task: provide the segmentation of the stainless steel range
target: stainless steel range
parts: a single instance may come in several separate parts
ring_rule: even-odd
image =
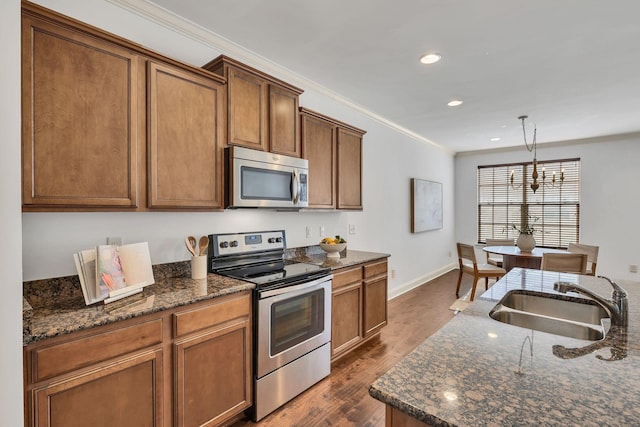
[[[328,375],[330,370],[331,298],[332,277],[329,269],[311,264],[284,261],[284,251],[286,247],[285,230],[264,232],[223,234],[210,234],[209,261],[209,271],[254,283],[256,287],[254,294],[254,397],[250,415],[255,422],[259,420]]]

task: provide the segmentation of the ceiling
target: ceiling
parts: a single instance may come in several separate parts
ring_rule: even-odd
[[[527,133],[536,125],[538,142],[542,143],[638,132],[640,127],[640,2],[636,0],[605,2],[601,0],[466,0],[216,0],[153,0],[152,4],[162,7],[334,92],[393,123],[455,152],[521,145],[523,140],[521,123],[516,117],[527,114]],[[419,55],[431,51],[440,53],[443,60],[429,67],[418,62]],[[457,107],[447,107],[447,101],[460,98],[464,103]]]

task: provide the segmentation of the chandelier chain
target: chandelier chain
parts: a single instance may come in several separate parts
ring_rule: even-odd
[[[519,119],[521,120],[522,124],[524,142],[526,147],[529,152],[534,152],[534,156],[535,158],[536,150],[536,139],[537,127],[534,127],[533,138],[531,145],[531,147],[527,141],[526,134],[525,119],[529,117],[527,116],[520,116]]]

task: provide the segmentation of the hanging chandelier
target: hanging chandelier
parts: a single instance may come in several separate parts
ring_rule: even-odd
[[[526,147],[529,152],[533,152],[534,156],[532,166],[533,164],[532,181],[530,187],[534,193],[537,191],[541,184],[544,186],[555,186],[556,182],[556,174],[554,171],[552,175],[551,183],[546,182],[546,178],[547,178],[544,167],[542,167],[542,182],[538,183],[538,172],[537,168],[538,164],[537,159],[537,150],[536,139],[537,127],[534,127],[533,136],[531,144],[527,143],[525,121],[528,117],[526,114],[518,117],[522,124],[524,142]],[[512,169],[510,176],[510,181],[512,188],[516,188],[514,185],[514,172]],[[564,180],[564,169],[562,169],[560,175],[560,184],[561,186]]]

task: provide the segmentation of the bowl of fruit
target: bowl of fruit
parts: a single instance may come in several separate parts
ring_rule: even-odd
[[[339,252],[343,251],[346,248],[347,244],[346,240],[338,235],[333,238],[329,237],[324,238],[320,243],[320,247],[326,252],[328,258],[339,258],[340,256]]]

